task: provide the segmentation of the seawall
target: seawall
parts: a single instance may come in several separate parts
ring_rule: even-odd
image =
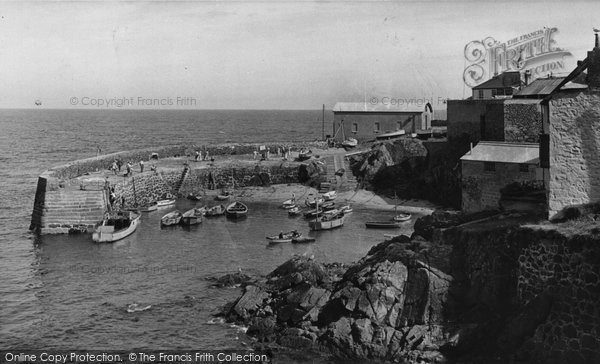
[[[54,167],[42,173],[38,179],[31,221],[30,230],[42,234],[65,233],[72,231],[91,231],[102,218],[109,205],[109,194],[112,189],[116,197],[113,207],[131,207],[171,196],[183,196],[189,193],[224,187],[233,181],[237,187],[260,186],[282,183],[310,182],[310,163],[306,164],[277,160],[261,162],[252,159],[253,152],[263,145],[274,153],[278,150],[286,149],[296,151],[303,147],[312,148],[322,147],[324,143],[316,142],[300,143],[242,144],[233,143],[214,145],[174,145],[119,152],[70,162],[63,165]],[[117,176],[106,172],[116,159],[133,162],[135,172],[133,176],[123,177],[124,169]],[[160,166],[154,171],[150,171],[151,157],[152,153],[157,153],[160,161],[173,159],[167,166]],[[198,150],[216,159],[215,164],[208,161],[193,164],[193,154]],[[146,162],[144,173],[137,173],[139,160]],[[248,156],[249,161],[234,161],[241,155]]]

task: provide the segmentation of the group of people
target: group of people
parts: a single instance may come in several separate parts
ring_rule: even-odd
[[[110,169],[116,176],[121,170],[123,165],[123,161],[119,158],[118,158],[114,160],[112,165]],[[132,170],[133,166],[133,165],[132,161],[128,161],[126,165],[125,164],[126,170],[126,172],[124,176],[131,176],[133,172]],[[143,173],[144,171],[145,164],[143,160],[140,160],[139,164],[140,168],[140,173]],[[151,165],[151,169],[152,171],[156,171],[156,167],[155,165]]]
[[[255,150],[253,152],[253,158],[254,160],[258,159],[260,153],[260,160],[270,160],[271,156],[271,150],[270,148],[266,148],[266,150],[259,150],[261,151]],[[284,148],[278,147],[275,156],[281,158],[282,156],[284,160],[288,160],[290,158],[291,148],[289,147],[282,147]]]
[[[197,150],[195,152],[195,161],[204,160],[204,161],[208,161],[209,160],[214,161],[214,159],[211,159],[209,156],[209,152],[207,149],[204,154],[204,156],[202,152]]]

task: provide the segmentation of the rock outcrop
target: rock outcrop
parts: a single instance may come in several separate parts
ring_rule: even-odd
[[[347,267],[339,264],[324,265],[306,257],[295,256],[265,277],[249,283],[240,298],[224,308],[222,314],[227,320],[249,325],[248,333],[265,345],[277,344],[301,350],[318,350],[338,357],[401,362],[441,363],[446,362],[480,363],[495,360],[518,363],[599,363],[600,310],[596,307],[600,297],[600,249],[595,235],[568,237],[547,227],[536,229],[520,226],[527,218],[522,215],[511,215],[485,219],[478,215],[439,214],[427,221],[436,227],[431,234],[421,226],[412,238],[402,236],[377,244],[359,261]],[[423,237],[435,236],[431,242]]]

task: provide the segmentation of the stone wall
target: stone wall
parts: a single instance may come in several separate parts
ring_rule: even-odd
[[[465,212],[473,212],[488,209],[498,209],[501,196],[500,189],[513,182],[536,181],[536,164],[529,165],[527,173],[520,170],[520,164],[510,163],[495,163],[495,171],[484,171],[484,162],[474,161],[462,161],[462,177],[461,181],[462,197],[462,210]]]
[[[542,120],[540,104],[538,100],[507,100],[504,105],[505,124],[504,129],[504,140],[508,142],[528,142],[539,143],[539,136],[542,132]]]
[[[537,298],[547,296],[552,303],[547,319],[536,328],[532,336],[526,343],[524,350],[545,363],[600,363],[600,357],[600,294],[600,248],[596,239],[579,237],[568,239],[557,234],[549,234],[532,240],[522,251],[519,257],[518,284],[518,293],[520,301],[525,305],[534,302]]]
[[[565,206],[594,202],[600,200],[600,94],[579,92],[558,94],[550,102],[550,123],[549,127],[550,135],[550,172],[548,178],[548,191],[549,217],[552,217]]]
[[[72,179],[86,174],[108,169],[116,158],[136,163],[141,160],[148,161],[152,153],[158,153],[160,158],[174,157],[186,155],[193,156],[196,150],[201,150],[205,154],[207,150],[210,156],[219,156],[237,154],[251,154],[262,145],[274,152],[279,148],[288,148],[294,152],[303,147],[313,148],[326,146],[323,142],[247,144],[193,145],[175,145],[120,152],[75,161],[49,169],[40,175],[36,191],[31,222],[30,230],[40,233],[65,233],[72,229],[89,230],[100,221],[107,206],[103,183],[87,186],[69,186]],[[182,180],[183,169],[165,170],[158,173],[152,172],[137,173],[134,177],[126,178],[115,186],[116,207],[120,206],[123,198],[126,206],[140,205],[172,195],[184,195],[190,192],[198,192],[210,186],[218,188],[229,185],[233,176],[236,186],[264,185],[282,183],[298,182],[298,167],[284,163],[277,166],[267,167],[258,166],[250,168],[232,167],[227,169],[193,170]],[[176,190],[178,183],[181,188]]]

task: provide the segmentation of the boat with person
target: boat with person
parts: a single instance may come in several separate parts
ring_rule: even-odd
[[[226,209],[224,205],[217,205],[207,209],[205,215],[207,217],[212,217],[221,216],[225,214],[225,211]]]
[[[95,242],[114,242],[122,239],[132,234],[136,230],[140,220],[141,215],[138,211],[124,211],[107,213],[101,224],[96,228],[92,234],[92,240]]]
[[[292,242],[292,239],[297,238],[301,238],[302,236],[303,235],[296,230],[291,231],[286,233],[280,232],[279,235],[265,237],[271,243],[288,243]]]
[[[176,210],[171,212],[170,212],[163,216],[160,221],[160,225],[163,226],[169,226],[178,225],[182,219],[182,215],[180,211]]]
[[[158,205],[157,202],[153,202],[149,203],[140,207],[139,210],[141,212],[148,212],[155,211],[158,209]]]
[[[157,207],[158,209],[171,207],[171,206],[175,205],[176,201],[175,199],[165,199],[157,201]]]
[[[232,218],[241,218],[246,217],[248,212],[248,208],[246,205],[239,201],[234,201],[226,207],[226,213],[227,217]]]
[[[202,218],[206,209],[202,208],[193,208],[183,213],[180,221],[182,225],[188,225],[186,226],[192,225],[199,224],[202,222]]]
[[[282,204],[282,208],[286,209],[290,209],[296,207],[297,207],[296,203],[294,198],[286,200]]]

